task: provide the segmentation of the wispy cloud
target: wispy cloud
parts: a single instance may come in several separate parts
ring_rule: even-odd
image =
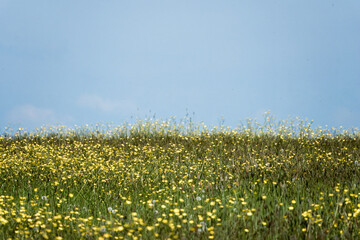
[[[36,126],[37,127],[41,125],[62,124],[67,122],[72,121],[72,117],[68,116],[60,116],[56,114],[54,110],[46,108],[42,108],[34,106],[30,104],[27,104],[15,107],[6,114],[6,119],[14,124],[19,124],[32,127]]]
[[[137,110],[137,108],[136,104],[129,100],[113,100],[101,97],[97,95],[91,94],[85,94],[79,97],[78,102],[77,102],[79,106],[88,108],[104,112],[113,113],[123,112],[126,113],[131,113]]]

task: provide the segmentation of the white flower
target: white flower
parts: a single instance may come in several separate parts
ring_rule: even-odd
[[[47,201],[48,200],[47,196],[42,196],[41,199],[45,201]]]
[[[197,196],[196,199],[197,201],[201,201],[201,197],[199,196]]]
[[[113,209],[111,208],[113,207],[108,207],[108,211],[114,214],[117,212]]]
[[[202,221],[199,223],[203,226],[200,228],[199,227],[197,231],[200,232],[198,233],[206,231],[207,229],[206,223],[203,221]]]

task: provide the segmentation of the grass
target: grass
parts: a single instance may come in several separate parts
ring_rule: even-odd
[[[134,125],[127,124],[114,128],[101,127],[69,129],[64,128],[44,129],[29,133],[21,129],[13,134],[3,134],[0,139],[0,239],[310,239],[360,239],[360,136],[358,132],[338,129],[312,129],[311,124],[301,121],[276,123],[269,119],[262,125],[249,121],[247,125],[232,129],[221,126],[208,130],[203,124],[177,123],[171,120],[162,122],[153,120],[141,121]]]

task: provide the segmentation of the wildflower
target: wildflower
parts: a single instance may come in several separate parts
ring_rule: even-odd
[[[207,230],[207,227],[205,222],[203,221],[202,220],[199,224],[198,232],[203,232]]]
[[[7,220],[1,216],[0,217],[0,222],[3,226],[4,225],[8,223],[8,220]]]
[[[201,197],[199,196],[197,196],[196,199],[197,201],[201,201]]]
[[[102,236],[104,236],[104,238],[110,238],[112,236],[110,234],[106,233]]]
[[[119,226],[112,229],[112,230],[116,232],[119,231],[123,231],[124,229],[124,227],[123,226]]]
[[[110,213],[115,214],[116,212],[117,211],[111,208],[113,207],[108,207],[108,212],[112,212]]]
[[[41,199],[45,201],[47,201],[48,200],[47,196],[42,196]]]
[[[172,211],[174,211],[175,215],[179,215],[180,214],[180,210],[177,208],[176,208]]]
[[[356,209],[356,210],[353,216],[356,217],[360,214],[360,209]]]
[[[151,231],[155,228],[152,226],[148,226],[147,225],[146,230]]]

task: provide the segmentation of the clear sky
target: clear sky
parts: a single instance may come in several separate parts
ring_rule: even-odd
[[[115,124],[156,115],[157,119],[182,118],[188,114],[195,121],[210,125],[217,124],[223,120],[225,125],[234,127],[248,118],[256,118],[262,121],[262,114],[269,110],[278,120],[298,117],[311,120],[317,125],[351,128],[360,126],[360,0],[300,0],[296,1],[210,0],[143,0],[105,0],[63,0],[59,1],[37,0],[0,0],[0,126],[34,128],[46,124],[64,124],[68,126],[90,124],[99,122]]]

